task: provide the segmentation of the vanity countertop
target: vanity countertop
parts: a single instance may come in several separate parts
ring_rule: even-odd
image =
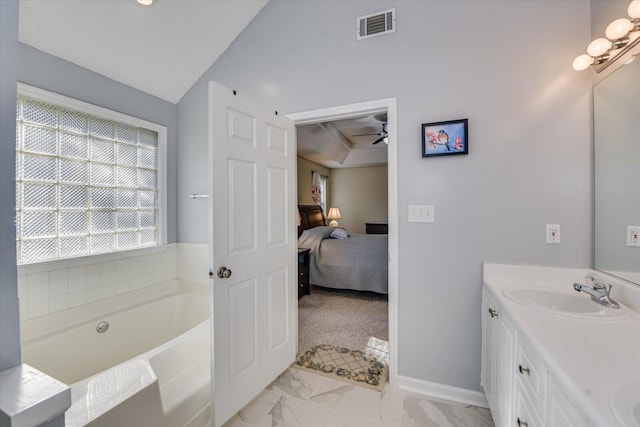
[[[484,287],[492,296],[545,363],[550,373],[579,410],[586,414],[595,426],[620,426],[610,408],[610,396],[618,389],[628,383],[640,381],[640,313],[622,304],[630,314],[620,319],[587,319],[546,312],[520,304],[506,297],[502,291],[517,288],[532,288],[547,289],[589,299],[588,295],[577,295],[572,286],[575,281],[584,283],[584,270],[564,270],[558,279],[532,280],[531,275],[525,274],[522,281],[508,275],[491,274],[496,264],[485,264]],[[545,269],[542,267],[526,267],[522,269]],[[611,295],[616,300],[616,287]],[[605,279],[606,275],[597,272]],[[567,281],[570,276],[576,279]]]

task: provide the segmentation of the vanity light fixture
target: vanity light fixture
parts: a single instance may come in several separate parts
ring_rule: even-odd
[[[628,14],[631,18],[635,19],[640,18],[640,0],[633,0],[630,4],[628,8]]]
[[[590,43],[587,48],[587,52],[590,56],[595,57],[599,57],[603,55],[611,49],[613,43],[609,39],[605,38],[597,38]]]
[[[586,54],[580,55],[574,59],[572,65],[575,70],[581,71],[593,66],[596,72],[604,70],[615,58],[640,42],[640,0],[633,0],[629,5],[627,11],[630,18],[620,18],[615,20],[608,25],[605,31],[606,38],[598,38],[594,40],[588,45]]]

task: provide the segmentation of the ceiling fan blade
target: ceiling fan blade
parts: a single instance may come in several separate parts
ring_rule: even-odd
[[[372,143],[372,145],[378,144],[379,143],[384,140],[387,136],[388,135],[385,135],[383,136]]]
[[[369,134],[360,134],[352,135],[352,137],[361,136],[380,136],[384,134],[378,133],[371,133]]]

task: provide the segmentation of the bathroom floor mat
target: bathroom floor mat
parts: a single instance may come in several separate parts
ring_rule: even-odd
[[[379,391],[383,389],[388,377],[388,363],[386,358],[378,349],[367,346],[367,350],[363,351],[350,349],[333,345],[324,344],[314,346],[300,353],[291,367],[293,367],[347,382]],[[384,340],[379,343],[386,343]]]

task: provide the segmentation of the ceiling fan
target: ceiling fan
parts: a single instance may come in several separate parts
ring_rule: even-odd
[[[377,133],[359,134],[352,135],[352,137],[367,136],[378,136],[380,137],[371,144],[373,145],[377,144],[384,140],[387,142],[385,139],[387,138],[388,137],[387,128],[387,123],[383,123],[382,126],[382,131],[381,133]]]

